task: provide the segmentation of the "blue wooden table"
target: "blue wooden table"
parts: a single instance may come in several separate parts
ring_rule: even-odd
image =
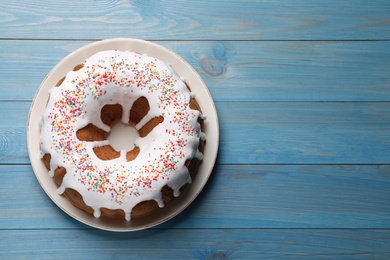
[[[251,1],[247,0],[231,1],[91,1],[15,1],[7,0],[0,2],[0,258],[9,259],[19,258],[58,259],[66,258],[137,259],[278,259],[289,258],[390,259],[390,2],[386,0],[324,1],[302,0]],[[171,49],[191,64],[205,81],[215,102],[220,122],[220,148],[215,168],[205,188],[193,204],[172,220],[151,229],[127,233],[101,231],[82,224],[67,215],[52,202],[40,186],[33,172],[27,152],[26,135],[27,118],[33,97],[43,79],[55,64],[75,49],[97,40],[118,37],[139,38],[155,42]]]

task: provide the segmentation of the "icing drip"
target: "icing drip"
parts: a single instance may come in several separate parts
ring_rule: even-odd
[[[166,185],[172,188],[175,196],[180,194],[180,188],[191,180],[188,170],[185,166],[185,162],[194,158],[202,159],[203,155],[198,151],[199,139],[204,140],[206,136],[201,131],[198,118],[206,118],[200,112],[189,107],[189,102],[192,95],[185,84],[169,65],[155,58],[130,52],[114,51],[105,51],[96,54],[86,60],[81,70],[69,72],[61,85],[50,90],[50,97],[41,122],[41,154],[51,154],[50,168],[55,169],[61,166],[65,168],[67,172],[57,192],[62,193],[68,188],[72,188],[81,194],[85,203],[94,209],[94,216],[99,218],[101,206],[110,209],[122,209],[125,213],[125,218],[130,221],[131,209],[140,202],[154,199],[160,207],[164,207],[160,188]],[[110,127],[104,124],[100,117],[100,111],[105,104],[119,104],[123,107],[122,123],[128,123],[132,105],[139,97],[146,97],[150,105],[150,111],[135,127],[138,131],[152,118],[161,116],[165,119],[159,124],[145,137],[138,137],[134,144],[140,148],[140,152],[135,160],[126,161],[126,152],[122,150],[119,158],[107,161],[99,160],[92,148],[108,144],[108,141],[89,142],[77,140],[76,131],[91,123],[105,131],[110,131]],[[53,177],[53,169],[48,173]]]
[[[198,150],[197,149],[195,156],[196,159],[201,160],[203,159],[203,154]]]

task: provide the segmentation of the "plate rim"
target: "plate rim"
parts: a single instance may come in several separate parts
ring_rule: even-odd
[[[41,187],[53,202],[57,206],[68,215],[80,222],[91,227],[107,231],[122,232],[136,231],[150,228],[161,224],[176,216],[186,209],[198,196],[208,181],[216,163],[219,147],[219,123],[218,116],[215,104],[210,92],[202,78],[192,66],[179,55],[168,48],[153,42],[132,38],[113,38],[92,42],[84,45],[71,52],[59,61],[49,72],[42,81],[37,90],[32,101],[29,112],[27,122],[27,145],[29,157],[33,171]],[[100,223],[102,218],[97,219],[88,213],[82,211],[71,204],[70,205],[77,209],[70,211],[62,203],[56,198],[45,184],[43,178],[52,178],[48,176],[42,177],[43,173],[38,172],[37,162],[33,160],[35,158],[33,154],[35,137],[31,127],[33,127],[32,116],[37,113],[37,101],[42,94],[45,88],[52,88],[46,86],[51,79],[52,75],[63,67],[66,67],[66,62],[73,59],[77,59],[77,55],[84,54],[84,59],[99,51],[117,49],[136,52],[136,49],[144,46],[146,54],[163,60],[174,67],[177,62],[184,66],[185,71],[201,84],[195,88],[191,87],[192,92],[196,89],[206,95],[208,104],[212,109],[206,113],[207,118],[212,113],[212,121],[205,120],[212,134],[213,140],[206,139],[207,143],[205,149],[209,146],[213,146],[211,157],[207,154],[208,164],[207,173],[193,195],[187,200],[179,204],[178,208],[174,211],[169,213],[166,217],[160,217],[148,224],[141,225],[136,227],[109,227]],[[159,55],[170,58],[168,60],[158,57]],[[179,69],[174,68],[175,72],[180,76]],[[71,69],[63,69],[65,75]],[[114,219],[110,219],[103,222],[118,221]],[[111,46],[125,46],[120,48],[112,48]],[[73,211],[80,211],[80,215],[76,215]],[[175,61],[175,64],[170,63],[171,60]],[[195,181],[201,177],[196,176]],[[64,197],[57,194],[56,197]],[[93,52],[94,48],[99,50]],[[88,220],[82,217],[85,215]],[[71,203],[68,201],[65,205]],[[199,90],[200,86],[203,89]],[[157,213],[152,215],[159,215]]]

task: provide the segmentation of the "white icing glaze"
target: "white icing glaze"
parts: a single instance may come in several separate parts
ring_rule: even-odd
[[[175,196],[180,194],[179,189],[186,183],[190,183],[191,179],[188,170],[184,165],[186,161],[195,158],[202,159],[203,155],[198,151],[199,139],[205,140],[205,134],[201,132],[200,126],[197,120],[204,117],[200,112],[189,108],[191,94],[184,83],[168,64],[155,58],[130,52],[114,51],[105,51],[96,54],[86,60],[82,69],[69,72],[61,85],[50,90],[50,97],[41,122],[41,154],[51,154],[50,171],[51,177],[57,167],[63,166],[67,172],[58,191],[61,195],[68,188],[72,188],[81,194],[85,203],[94,209],[94,216],[99,218],[101,206],[110,209],[122,209],[125,213],[126,219],[130,220],[131,209],[141,201],[154,200],[163,208],[161,188],[166,185],[172,188]],[[165,120],[158,125],[145,137],[136,139],[135,144],[141,149],[135,161],[126,162],[126,152],[121,151],[121,157],[107,161],[99,160],[92,148],[108,144],[108,141],[87,142],[78,140],[75,132],[90,123],[108,132],[111,128],[104,124],[100,118],[100,109],[107,104],[120,104],[123,109],[122,123],[128,123],[132,105],[139,97],[146,97],[150,105],[150,112],[134,127],[138,130],[154,117],[163,116]]]

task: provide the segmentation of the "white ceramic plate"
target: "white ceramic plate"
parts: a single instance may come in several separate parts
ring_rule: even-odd
[[[187,207],[197,196],[201,191],[209,178],[216,160],[219,140],[219,130],[217,114],[213,100],[204,82],[194,69],[178,55],[167,49],[157,44],[141,40],[133,39],[122,38],[118,39],[112,39],[91,43],[73,52],[56,65],[43,81],[38,90],[32,104],[28,120],[27,134],[28,150],[32,166],[39,183],[55,204],[72,217],[83,223],[96,228],[113,231],[132,231],[144,229],[157,225],[166,221],[177,215]],[[52,179],[49,175],[40,157],[40,151],[39,142],[40,134],[39,121],[45,109],[46,103],[49,97],[48,90],[56,84],[59,79],[60,79],[77,64],[83,63],[85,59],[100,51],[113,49],[137,52],[143,54],[147,54],[165,61],[170,64],[179,76],[184,77],[194,93],[203,113],[207,116],[204,126],[204,131],[207,136],[207,141],[204,152],[204,158],[197,175],[188,189],[184,190],[179,197],[152,216],[142,219],[132,219],[131,221],[121,220],[113,220],[105,218],[96,218],[89,214],[74,207],[64,196],[57,194],[57,187]]]

